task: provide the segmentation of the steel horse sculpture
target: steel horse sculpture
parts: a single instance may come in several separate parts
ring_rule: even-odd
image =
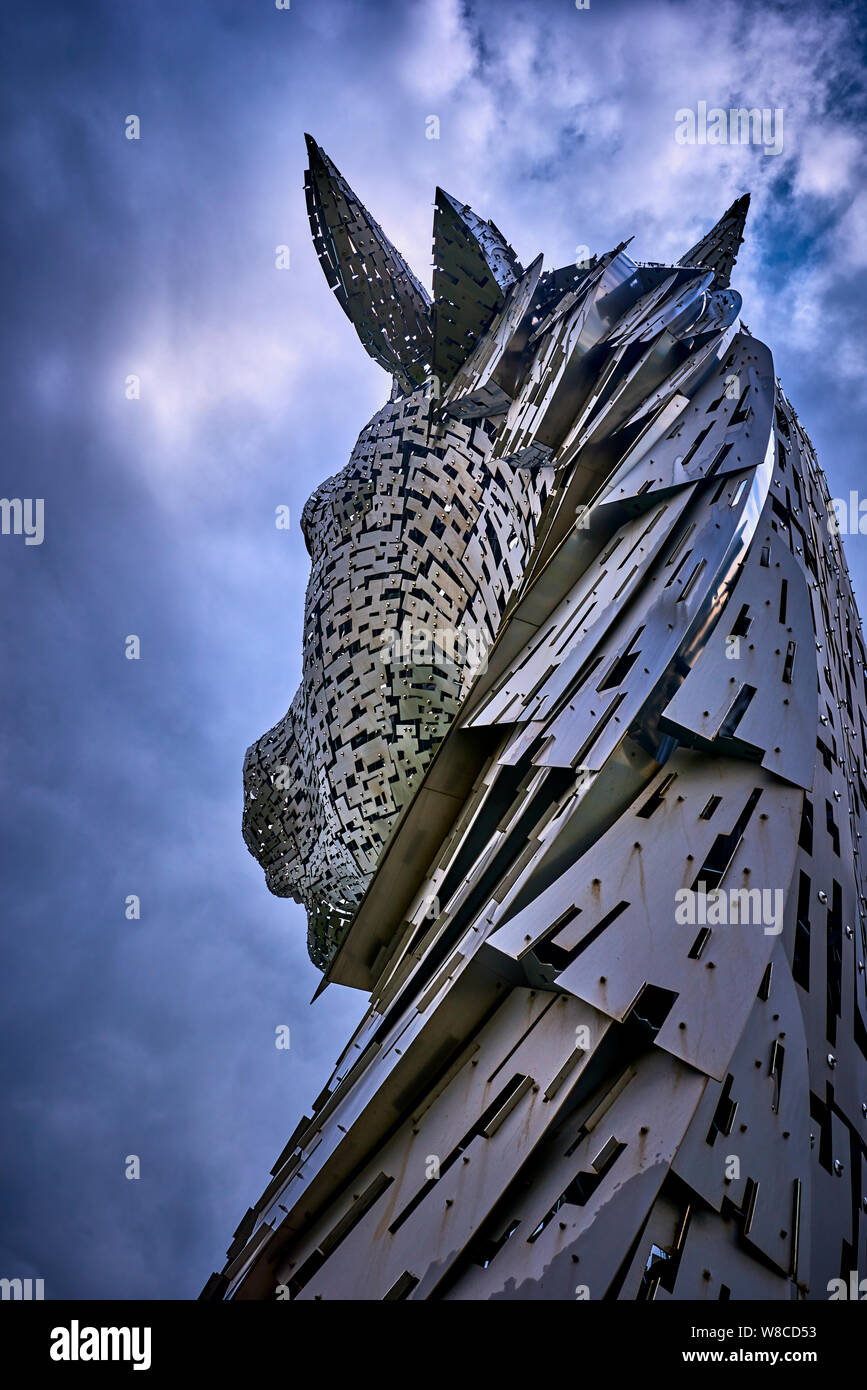
[[[496,226],[437,189],[432,298],[310,137],[307,200],[315,246],[329,283],[367,350],[393,377],[392,397],[363,430],[348,465],[311,496],[301,521],[313,565],[306,601],[303,682],[286,717],[247,752],[243,833],[274,891],[306,905],[311,956],[326,978],[370,992],[370,1008],[312,1109],[294,1131],[202,1297],[248,1299],[827,1299],[833,1280],[867,1273],[867,1007],[863,829],[867,791],[865,649],[827,486],[811,445],[776,377],[771,353],[740,321],[741,297],[729,285],[748,210],[745,196],[675,265],[635,263],[623,245],[580,266],[523,268]]]

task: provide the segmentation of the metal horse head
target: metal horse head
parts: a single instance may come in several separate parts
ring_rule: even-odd
[[[391,399],[364,427],[346,467],[317,488],[305,506],[301,522],[312,565],[306,599],[302,682],[286,715],[247,750],[244,771],[244,836],[273,893],[304,903],[311,959],[324,970],[341,943],[401,811],[483,667],[505,614],[584,509],[645,448],[652,432],[670,429],[697,389],[722,362],[737,331],[740,297],[728,287],[750,200],[740,198],[713,229],[674,266],[635,263],[622,244],[605,255],[543,273],[541,255],[525,270],[496,226],[437,188],[432,299],[320,147],[308,135],[307,203],[315,247],[329,284],[367,351],[392,377]]]

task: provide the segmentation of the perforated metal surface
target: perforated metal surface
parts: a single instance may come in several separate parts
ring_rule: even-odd
[[[291,1138],[205,1295],[244,1298],[826,1298],[828,1281],[867,1267],[865,902],[861,842],[867,794],[867,657],[825,482],[806,435],[776,379],[770,351],[744,330],[729,282],[747,208],[741,199],[678,267],[636,266],[622,247],[580,272],[520,270],[441,397],[422,408],[420,391],[396,399],[367,427],[347,471],[310,499],[304,521],[313,559],[304,683],[286,720],[248,754],[246,834],[275,887],[309,903],[315,952],[333,979],[371,989],[371,1007],[314,1108]],[[456,623],[466,614],[496,637],[485,671],[436,684],[428,740],[421,709],[404,744],[395,707],[411,696],[373,682],[372,632],[387,610],[386,586],[417,597],[423,614]],[[289,760],[302,793],[288,804],[267,790],[277,760]],[[388,757],[396,774],[382,803],[370,762]],[[466,522],[459,540],[442,530],[444,496]],[[418,588],[440,563],[449,565],[454,584]],[[367,779],[366,796],[346,797],[350,775]],[[339,890],[349,908],[322,926]],[[260,831],[263,805],[275,831],[267,845]]]

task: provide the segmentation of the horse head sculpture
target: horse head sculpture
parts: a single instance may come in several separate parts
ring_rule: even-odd
[[[764,346],[740,321],[740,295],[729,285],[749,201],[743,196],[676,265],[638,264],[623,245],[577,266],[523,268],[497,228],[437,190],[432,299],[312,140],[307,195],[314,241],[328,281],[368,351],[393,377],[392,397],[363,430],[347,467],[315,491],[301,517],[312,565],[306,603],[303,680],[287,715],[246,754],[244,834],[273,891],[307,906],[311,957],[330,981],[370,990],[370,1005],[316,1102],[294,1131],[203,1296],[249,1299],[574,1299],[640,1299],[838,1298],[864,1241],[867,888],[860,850],[867,823],[867,655],[825,476]]]
[[[303,680],[286,715],[247,750],[243,834],[273,893],[302,902],[308,912],[310,958],[325,969],[349,925],[397,817],[483,663],[507,606],[518,592],[558,475],[582,449],[584,504],[661,409],[660,386],[677,372],[682,396],[718,365],[735,332],[740,297],[728,287],[749,203],[744,196],[677,266],[637,265],[621,245],[603,256],[543,273],[541,255],[525,270],[498,228],[440,189],[435,193],[433,294],[431,298],[320,147],[308,135],[307,203],[314,242],[325,276],[368,353],[392,376],[391,400],[364,426],[346,468],[319,485],[304,507],[301,524],[312,563],[305,608]]]

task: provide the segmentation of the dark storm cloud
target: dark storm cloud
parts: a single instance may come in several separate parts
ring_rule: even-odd
[[[635,231],[639,257],[677,257],[745,187],[755,195],[738,277],[748,324],[772,346],[788,392],[816,441],[835,496],[859,485],[865,424],[863,110],[852,14],[846,7],[721,4],[696,10],[679,4],[451,3],[377,5],[295,0],[287,13],[263,3],[43,4],[6,11],[2,22],[4,223],[2,371],[5,427],[2,494],[45,499],[45,543],[3,536],[3,893],[7,965],[0,1039],[5,1066],[0,1275],[45,1277],[47,1296],[189,1297],[199,1290],[341,1049],[364,998],[335,986],[308,1008],[319,977],[306,958],[302,909],[270,897],[240,838],[240,768],[245,746],[282,715],[298,682],[306,554],[296,522],[312,486],[344,464],[360,427],[385,397],[389,383],[364,354],[328,293],[309,242],[303,199],[304,129],[314,132],[424,279],[429,279],[431,200],[438,182],[499,223],[526,263],[540,250],[561,265],[583,244],[602,251]],[[785,108],[784,153],[674,144],[675,111],[701,100]],[[847,549],[858,593],[867,593],[866,539],[853,537]],[[127,634],[141,637],[141,661],[123,658]],[[141,896],[141,921],[125,920],[126,895]],[[292,1050],[276,1051],[274,1028],[290,1025]],[[142,1179],[125,1180],[126,1155],[140,1155]],[[296,519],[290,533],[273,526],[281,503]],[[141,140],[123,138],[127,115],[140,116]],[[275,247],[286,244],[292,270],[275,270]],[[141,399],[125,399],[128,376],[140,377]],[[429,115],[440,118],[440,140],[424,138]]]

